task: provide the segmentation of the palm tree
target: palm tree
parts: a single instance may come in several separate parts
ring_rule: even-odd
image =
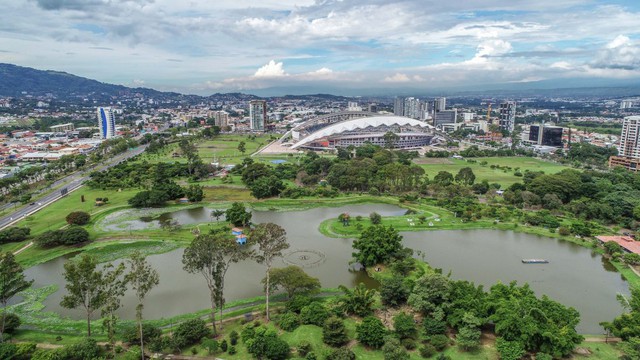
[[[374,297],[377,292],[373,289],[368,289],[364,283],[361,283],[352,290],[347,288],[343,285],[339,285],[339,289],[345,293],[339,300],[342,308],[347,314],[353,314],[362,317],[372,314],[372,307],[375,301]]]

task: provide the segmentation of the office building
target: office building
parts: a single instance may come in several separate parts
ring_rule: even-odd
[[[115,112],[113,108],[107,107],[97,107],[97,117],[99,129],[99,134],[101,139],[109,139],[115,137],[116,133],[115,128]]]
[[[372,103],[368,105],[368,112],[377,113],[378,111],[378,105],[376,103]]]
[[[394,115],[399,116],[404,116],[404,99],[398,97],[394,99]]]
[[[214,119],[214,125],[218,126],[221,128],[228,126],[228,113],[225,111],[215,111],[210,114],[210,117]]]
[[[412,97],[404,98],[404,114],[403,116],[414,119],[419,119],[423,118],[421,111],[422,108],[420,100]]]
[[[446,110],[446,97],[439,97],[434,99],[434,111],[437,112]]]
[[[457,121],[457,109],[453,109],[451,110],[445,110],[439,111],[434,114],[434,119],[433,126],[441,128],[443,124],[455,124]]]
[[[500,104],[499,113],[499,125],[501,129],[510,132],[514,130],[515,121],[516,103],[515,101],[507,101]]]
[[[265,100],[252,100],[250,103],[250,129],[256,131],[264,131],[267,120],[267,108]]]
[[[563,128],[555,126],[531,125],[529,131],[529,140],[532,144],[537,145],[547,146],[554,147],[563,147],[562,137],[563,135]]]

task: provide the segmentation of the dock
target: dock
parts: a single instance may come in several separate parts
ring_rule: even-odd
[[[522,263],[527,264],[544,264],[549,263],[549,261],[545,259],[521,259]]]

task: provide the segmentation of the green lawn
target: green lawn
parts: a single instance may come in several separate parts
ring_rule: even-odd
[[[486,157],[488,158],[459,159],[421,158],[413,161],[420,165],[431,180],[440,171],[447,171],[451,173],[455,176],[459,170],[465,167],[470,167],[476,176],[476,183],[486,179],[490,183],[497,183],[501,184],[503,188],[517,182],[521,182],[522,178],[514,175],[516,168],[520,168],[520,173],[526,170],[535,171],[543,171],[549,174],[556,173],[569,167],[541,160],[536,158],[526,157]],[[499,165],[505,167],[511,167],[511,170],[497,169],[492,169],[490,165]],[[484,166],[479,164],[484,161],[488,163]],[[477,161],[470,164],[467,160]]]

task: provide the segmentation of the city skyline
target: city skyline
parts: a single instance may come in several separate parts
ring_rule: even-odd
[[[0,62],[63,71],[105,82],[198,94],[278,88],[335,89],[375,89],[390,92],[406,89],[475,89],[503,84],[534,87],[538,84],[565,86],[575,84],[584,86],[612,84],[640,79],[640,5],[632,1],[588,1],[566,0],[518,3],[503,1],[430,2],[416,1],[262,1],[258,9],[249,1],[193,1],[186,4],[164,0],[103,1],[55,0],[21,0],[3,4],[4,19],[0,31]]]

